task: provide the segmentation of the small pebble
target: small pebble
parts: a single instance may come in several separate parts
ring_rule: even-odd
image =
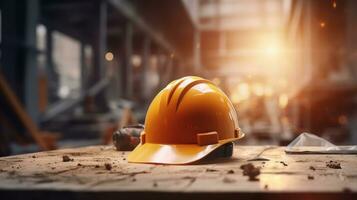
[[[109,163],[105,163],[105,165],[104,165],[107,170],[111,170],[112,169],[112,165]]]
[[[65,155],[62,157],[62,161],[65,162],[73,161],[74,160],[69,157],[70,156]]]
[[[344,189],[343,187],[343,192],[346,193],[351,193],[352,192],[350,188],[346,187]]]

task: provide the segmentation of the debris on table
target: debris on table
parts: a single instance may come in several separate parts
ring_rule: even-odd
[[[344,189],[343,187],[343,192],[346,193],[351,193],[352,192],[350,188],[346,187]]]
[[[341,169],[341,166],[339,162],[330,160],[329,162],[326,162],[326,166],[333,169]]]
[[[217,172],[219,170],[216,169],[208,168],[207,167],[206,172]]]
[[[65,190],[74,191],[73,194],[80,194],[84,191],[97,192],[110,191],[119,196],[129,191],[138,192],[146,191],[163,192],[169,191],[180,192],[203,192],[209,196],[212,191],[237,195],[248,192],[265,195],[269,193],[276,195],[281,193],[302,194],[308,192],[343,194],[347,192],[355,193],[357,184],[357,161],[355,155],[293,155],[285,156],[284,147],[273,149],[265,154],[272,160],[266,161],[264,169],[262,166],[264,161],[256,162],[246,162],[250,158],[262,151],[262,147],[242,146],[235,146],[235,159],[211,164],[207,163],[192,165],[153,165],[149,164],[141,165],[133,164],[122,160],[127,157],[128,152],[117,152],[114,147],[104,146],[94,146],[71,149],[64,149],[27,155],[19,155],[0,158],[0,190],[22,191],[20,190],[35,191],[39,189],[45,189],[49,191]],[[339,162],[342,169],[332,169],[326,166],[331,160]],[[62,162],[62,158],[65,154],[75,161]],[[109,163],[112,169],[108,170],[104,163]],[[279,161],[284,161],[288,166],[284,167]],[[275,184],[277,180],[281,184]],[[35,155],[36,159],[31,157]]]
[[[260,180],[256,177],[260,174],[260,169],[259,167],[255,167],[253,164],[249,163],[247,164],[241,165],[241,167],[240,167],[243,171],[243,175],[249,177],[249,181],[258,181]]]
[[[153,187],[158,187],[158,186],[157,182],[154,182],[153,185]]]
[[[270,161],[270,159],[261,157],[257,157],[255,158],[247,160],[249,161]]]
[[[109,163],[105,163],[105,165],[104,165],[106,170],[111,170],[112,169],[112,165]]]
[[[74,161],[74,159],[71,159],[69,156],[65,155],[63,157],[62,155],[62,160],[63,162],[67,162]]]
[[[234,174],[235,173],[234,170],[229,170],[228,169],[227,174]]]

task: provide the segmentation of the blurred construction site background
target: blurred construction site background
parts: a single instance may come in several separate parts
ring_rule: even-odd
[[[211,80],[219,86],[233,102],[238,114],[240,126],[248,136],[238,143],[256,145],[285,145],[302,132],[309,132],[323,137],[337,144],[357,144],[357,1],[351,0],[116,0],[0,0],[0,154],[5,155],[49,149],[99,144],[110,144],[113,131],[126,125],[144,123],[147,108],[155,94],[169,82],[179,77],[190,75],[197,75]]]

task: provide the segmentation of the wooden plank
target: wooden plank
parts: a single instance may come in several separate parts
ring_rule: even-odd
[[[189,199],[207,196],[214,198],[261,197],[267,197],[271,198],[278,197],[284,199],[288,198],[295,199],[305,197],[312,197],[330,199],[356,196],[357,186],[357,155],[285,155],[283,147],[269,147],[260,155],[270,161],[248,161],[263,151],[267,147],[247,146],[241,146],[235,147],[233,157],[229,159],[220,159],[213,162],[206,162],[195,165],[187,165],[175,166],[128,163],[126,159],[129,152],[118,152],[111,146],[95,146],[84,148],[50,151],[0,158],[0,193],[10,196],[17,195],[35,195],[40,191],[49,193],[58,198],[66,194],[71,195],[76,194],[80,197],[99,198],[99,194],[103,198],[125,195],[121,197],[143,197],[147,199],[158,197],[169,197],[175,199]],[[249,181],[247,176],[243,176],[240,166],[247,163],[251,163],[262,168],[258,181]],[[342,169],[332,169],[325,165],[331,160],[339,162]],[[63,162],[63,155],[69,156],[73,161]],[[111,171],[105,168],[105,163],[109,163],[112,167]],[[62,195],[54,195],[60,191]],[[308,175],[314,178],[309,180]]]
[[[48,150],[49,148],[46,143],[41,136],[37,126],[32,120],[23,107],[20,102],[7,83],[1,72],[0,73],[0,91],[5,97],[9,103],[9,104],[15,112],[26,129],[31,135],[34,140],[39,146],[42,150]]]

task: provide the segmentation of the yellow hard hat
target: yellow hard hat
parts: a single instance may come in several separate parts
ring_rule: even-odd
[[[174,81],[167,85],[154,99],[150,105],[146,115],[144,131],[141,134],[141,143],[128,155],[128,162],[143,163],[182,164],[188,164],[199,160],[205,157],[216,149],[226,144],[242,138],[244,135],[240,130],[235,110],[232,104],[228,98],[215,84],[208,80],[199,77],[189,76]]]

